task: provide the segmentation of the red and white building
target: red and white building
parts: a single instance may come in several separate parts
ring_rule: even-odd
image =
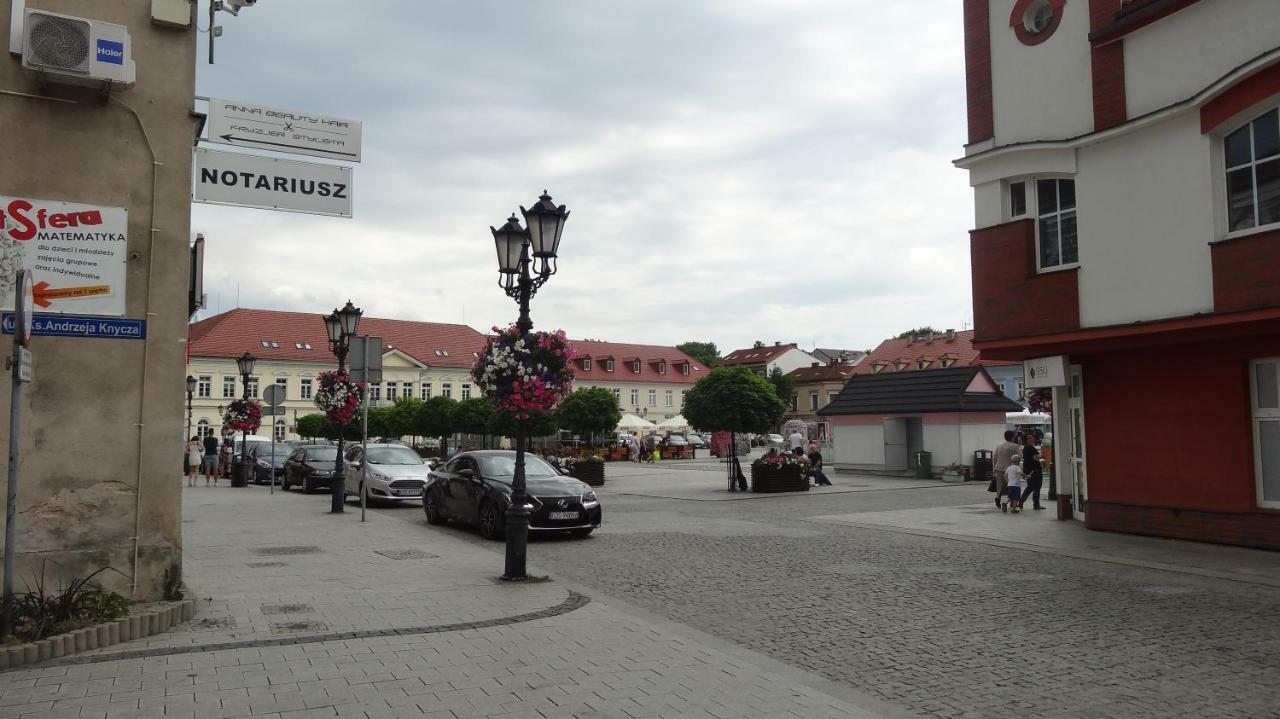
[[[1272,0],[964,0],[969,142],[957,165],[968,170],[975,197],[975,228],[971,234],[975,345],[986,359],[1029,360],[1028,384],[1054,386],[1058,481],[1092,528],[1280,549],[1280,6]]]

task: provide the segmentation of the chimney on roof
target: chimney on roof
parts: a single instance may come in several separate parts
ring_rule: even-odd
[[[776,347],[781,346],[781,342],[779,341],[775,341],[774,346]]]
[[[931,345],[934,340],[934,332],[931,330],[925,333],[925,343]]]
[[[913,332],[907,336],[907,346],[911,346],[914,342],[916,338],[915,334]]]
[[[956,331],[953,329],[946,329],[946,342],[954,342],[956,338]]]

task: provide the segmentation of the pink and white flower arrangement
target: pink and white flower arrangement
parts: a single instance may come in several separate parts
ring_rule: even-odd
[[[493,327],[494,336],[490,338],[473,366],[471,375],[482,392],[494,399],[498,410],[518,420],[527,420],[552,414],[567,394],[574,378],[572,362],[575,355],[569,345],[564,331],[521,333],[517,326],[512,325],[504,329]]]
[[[319,386],[314,396],[314,402],[325,414],[327,419],[331,424],[344,425],[353,421],[361,405],[361,399],[364,387],[363,383],[352,382],[347,372],[327,371],[318,374]]]
[[[223,421],[224,428],[228,428],[238,432],[247,432],[252,433],[257,431],[261,425],[262,411],[262,403],[255,399],[235,399],[230,404],[224,416]]]

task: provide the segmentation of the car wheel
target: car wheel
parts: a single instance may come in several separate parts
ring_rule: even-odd
[[[310,478],[304,478],[302,484],[302,490],[304,494],[309,494],[312,492],[313,488],[312,482]]]
[[[291,487],[291,484],[289,479],[289,475],[287,473],[283,476],[281,485],[282,491],[289,491]]]
[[[424,495],[423,504],[424,512],[427,524],[434,525],[444,524],[446,519],[441,510],[439,499],[434,492],[428,492]]]
[[[503,525],[503,515],[498,509],[494,502],[485,500],[480,506],[478,514],[478,524],[480,535],[486,539],[494,540],[502,539],[505,533]]]
[[[592,533],[594,528],[581,528],[577,529],[571,530],[571,534],[576,537],[587,537]]]

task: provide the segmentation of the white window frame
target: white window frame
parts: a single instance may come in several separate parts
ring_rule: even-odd
[[[621,404],[621,389],[618,387],[612,387],[611,391],[617,401]]]
[[[658,364],[658,374],[665,374],[667,369],[665,360],[661,360]]]
[[[1280,509],[1280,500],[1264,500],[1262,454],[1260,430],[1260,422],[1280,422],[1280,408],[1269,408],[1263,409],[1258,407],[1257,378],[1257,366],[1261,364],[1280,364],[1280,356],[1251,360],[1249,364],[1251,425],[1253,443],[1255,492],[1256,502],[1259,507],[1265,508]]]
[[[203,438],[207,436],[211,436],[213,433],[212,425],[209,419],[205,418],[201,418],[197,423],[196,428],[198,437]]]
[[[277,442],[284,441],[287,437],[287,423],[285,419],[281,418],[275,420],[274,425],[275,438]]]
[[[374,402],[380,401],[382,393],[382,382],[373,382],[368,383],[369,399]]]
[[[816,391],[812,391],[809,393],[810,403],[810,409],[813,411],[817,411],[819,408],[819,401],[820,393]]]
[[[839,393],[838,391],[828,391],[827,396],[827,404],[830,405],[838,397]]]
[[[648,392],[648,406],[653,407],[657,406],[657,389],[649,389]]]
[[[1040,175],[1028,175],[1009,178],[1003,181],[1002,206],[1005,221],[1029,219],[1034,223],[1035,241],[1035,260],[1038,274],[1069,270],[1079,267],[1079,198],[1077,185],[1076,205],[1066,212],[1077,217],[1077,240],[1076,261],[1069,263],[1061,263],[1047,267],[1041,266],[1040,237],[1040,221],[1038,191],[1038,182],[1068,180],[1076,183],[1076,176],[1062,173],[1048,173]],[[1024,183],[1025,207],[1023,214],[1014,215],[1012,205],[1012,187],[1019,183]],[[1055,214],[1061,217],[1064,213],[1060,208]],[[1058,253],[1061,257],[1061,245]]]
[[[1215,188],[1218,195],[1215,199],[1215,206],[1218,219],[1218,225],[1222,239],[1227,240],[1275,230],[1280,227],[1280,221],[1236,230],[1230,230],[1230,198],[1227,174],[1229,170],[1237,170],[1247,167],[1255,168],[1254,175],[1254,201],[1255,221],[1258,207],[1256,168],[1259,163],[1256,159],[1247,164],[1230,168],[1226,167],[1226,153],[1225,142],[1227,137],[1243,127],[1250,125],[1262,116],[1280,107],[1275,97],[1240,113],[1233,121],[1215,130],[1213,134],[1215,140],[1213,149],[1214,169],[1216,177]],[[1262,162],[1274,161],[1276,156],[1270,156]]]
[[[289,398],[288,397],[288,378],[280,378],[276,378],[274,382],[277,386],[283,387],[285,392],[285,399]]]
[[[674,406],[674,393],[672,389],[667,389],[664,393],[665,402],[665,406],[670,407]]]
[[[637,388],[632,388],[630,391],[630,404],[637,407],[639,406],[640,396],[640,390]]]
[[[247,384],[248,388],[248,396],[251,398],[259,398],[260,382],[260,377],[251,376],[249,379]]]
[[[637,374],[641,373],[642,361],[638,359],[632,361],[632,367],[633,373]]]
[[[467,400],[471,398],[471,390],[472,388],[470,383],[464,383],[466,382],[460,384],[460,400]]]
[[[234,399],[237,397],[238,377],[231,375],[222,375],[222,398],[227,399]]]
[[[397,381],[392,380],[386,381],[386,400],[393,403],[397,400],[399,394]]]
[[[313,380],[309,378],[302,378],[300,381],[300,399],[306,400],[313,399]]]
[[[686,361],[682,363],[682,374],[686,376],[691,375],[691,367],[690,363]]]
[[[583,371],[587,372],[591,371],[592,367],[592,359],[589,357],[583,357]]]
[[[432,395],[432,382],[422,382],[420,390],[420,399],[424,401],[429,400]]]
[[[196,397],[203,399],[208,399],[212,397],[212,375],[201,375],[198,377]]]
[[[452,398],[452,382],[441,382],[441,397]]]
[[[604,368],[606,372],[612,373],[614,370],[614,359],[607,359],[602,362],[604,362]]]

